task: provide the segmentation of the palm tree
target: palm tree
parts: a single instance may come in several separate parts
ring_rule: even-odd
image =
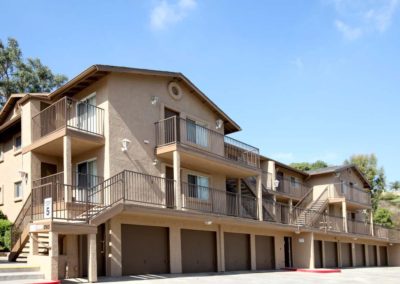
[[[400,189],[400,181],[395,181],[391,183],[390,186],[391,190],[395,191],[399,191]]]

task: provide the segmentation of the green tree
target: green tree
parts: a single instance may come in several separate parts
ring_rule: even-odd
[[[326,162],[319,160],[318,160],[313,163],[304,162],[296,163],[291,163],[290,166],[299,170],[304,171],[316,170],[317,169],[324,168],[328,167],[328,164]]]
[[[390,189],[394,191],[399,191],[400,189],[400,181],[396,181],[391,183],[390,184]]]
[[[388,209],[384,208],[378,208],[374,213],[373,219],[374,217],[374,223],[383,225],[387,227],[393,228],[394,226],[394,224],[392,218],[392,214]]]
[[[43,65],[39,59],[35,58],[29,58],[26,60],[23,59],[22,52],[17,41],[13,38],[9,38],[6,46],[0,39],[0,108],[12,93],[43,92],[49,92],[59,87],[67,81],[67,77],[63,75],[54,74],[47,66]]]
[[[379,200],[381,193],[385,191],[386,185],[386,178],[383,167],[378,167],[378,162],[377,157],[373,154],[366,155],[364,154],[356,154],[358,155],[353,155],[347,160],[345,160],[344,164],[352,164],[356,165],[366,178],[369,182],[371,186],[373,208],[376,210]]]

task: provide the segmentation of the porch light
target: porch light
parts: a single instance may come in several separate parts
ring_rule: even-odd
[[[279,182],[279,180],[275,180],[274,182],[274,186],[275,188],[279,187],[280,180]]]
[[[158,159],[154,159],[152,164],[155,166],[158,165],[159,162]]]
[[[25,179],[26,181],[28,174],[28,173],[23,170],[18,170],[19,175],[20,173],[21,179]]]
[[[221,119],[217,119],[219,120],[216,120],[216,129],[221,129],[223,125],[223,121]]]
[[[156,105],[158,103],[159,99],[160,98],[156,96],[152,96],[151,99],[151,103],[152,105]]]
[[[353,238],[354,241],[357,241],[359,239],[357,238]]]
[[[203,223],[206,225],[212,225],[213,222],[210,220],[208,220]]]
[[[389,243],[389,246],[393,246],[393,243]]]
[[[126,152],[128,149],[128,147],[131,142],[130,140],[125,138],[126,139],[122,139],[121,142],[122,145],[121,150],[122,152]]]

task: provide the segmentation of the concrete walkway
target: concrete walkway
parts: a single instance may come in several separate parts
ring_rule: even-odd
[[[199,283],[238,284],[269,283],[290,284],[297,283],[295,284],[312,283],[321,284],[352,283],[356,284],[360,283],[383,284],[400,283],[400,267],[381,267],[377,268],[365,268],[343,269],[341,273],[335,273],[323,274],[304,272],[288,272],[282,271],[260,272],[248,273],[250,272],[215,274],[201,274],[169,275],[153,275],[129,276],[116,278],[108,277],[103,277],[99,278],[99,283],[124,283],[148,284],[181,283],[195,284]],[[74,279],[69,281],[65,281],[65,283],[85,283],[86,280]]]

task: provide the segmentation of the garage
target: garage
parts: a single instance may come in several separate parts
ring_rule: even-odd
[[[322,241],[320,240],[314,240],[314,264],[315,268],[322,268],[323,265],[322,260]]]
[[[387,249],[387,247],[385,246],[381,246],[379,247],[380,261],[380,266],[388,266]]]
[[[181,232],[182,265],[183,273],[216,272],[217,270],[217,258],[216,237],[216,233],[212,231],[208,231],[192,230],[183,229]]]
[[[333,268],[338,267],[337,248],[337,243],[335,242],[326,241],[324,244],[325,246],[325,266],[329,268]]]
[[[341,243],[341,262],[342,267],[352,267],[352,251],[351,244],[349,243]]]
[[[268,236],[255,235],[256,251],[256,269],[259,270],[270,270],[275,269],[275,262],[274,241],[274,237]]]
[[[122,245],[121,243],[122,257],[122,274],[125,275],[150,274],[169,273],[169,229],[166,227],[144,226],[138,225],[130,225],[122,224],[121,229]]]
[[[372,245],[368,245],[368,252],[369,266],[377,266],[377,253],[376,246]]]
[[[250,237],[248,234],[230,233],[224,233],[225,262],[225,271],[231,271],[250,270]]]
[[[366,265],[365,262],[365,249],[363,244],[355,244],[355,252],[356,258],[355,263],[357,267],[364,267]]]

